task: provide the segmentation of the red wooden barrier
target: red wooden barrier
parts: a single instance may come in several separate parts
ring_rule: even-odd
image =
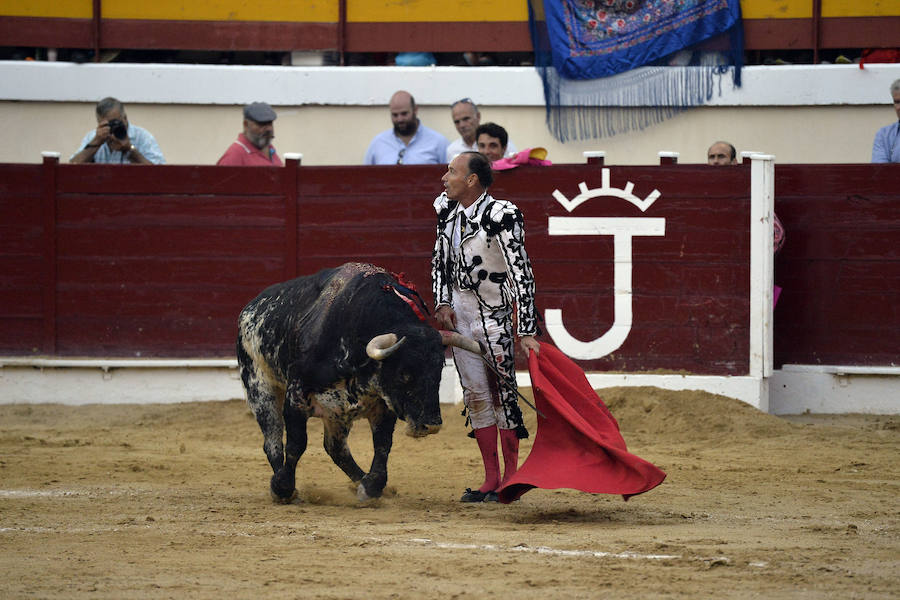
[[[871,165],[776,165],[776,210],[787,231],[787,243],[775,263],[775,281],[785,289],[775,310],[774,345],[776,366],[783,364],[900,365],[900,165],[893,164]]]
[[[42,186],[41,165],[17,165],[1,164],[0,169],[0,270],[0,351],[15,354],[53,353],[53,347],[47,344],[48,332],[44,331],[46,313],[51,312],[53,265],[45,254],[53,240],[52,229],[44,218],[48,211],[46,191]]]
[[[288,277],[353,260],[368,261],[408,275],[431,302],[429,265],[435,220],[431,202],[441,190],[442,166],[234,168],[201,166],[159,167],[51,164],[0,166],[0,354],[15,355],[190,357],[232,356],[237,312],[265,286]],[[612,235],[551,235],[552,218],[625,219],[626,227],[664,219],[664,234],[630,236],[633,324],[625,341],[609,355],[581,362],[587,370],[664,371],[736,376],[747,373],[749,337],[749,170],[689,165],[604,168],[600,165],[559,165],[498,173],[493,195],[514,200],[525,214],[528,246],[537,280],[539,309],[561,309],[564,327],[583,342],[603,335],[615,320],[613,280],[620,265]],[[900,166],[856,165],[830,166],[780,165],[776,167],[776,209],[787,230],[787,244],[776,265],[776,281],[785,288],[775,316],[776,363],[896,364],[900,322],[896,306],[900,284],[900,207],[895,196]],[[647,199],[655,189],[660,196],[644,210],[614,194]],[[596,195],[569,211],[553,195],[556,190],[569,201]]]

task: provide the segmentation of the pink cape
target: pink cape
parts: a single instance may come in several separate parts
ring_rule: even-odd
[[[498,491],[500,502],[509,504],[534,487],[547,489],[570,488],[592,493],[622,494],[624,499],[653,489],[665,479],[666,474],[654,465],[628,452],[615,419],[590,385],[582,370],[554,346],[542,342],[540,352],[529,355],[529,367],[536,407],[544,417],[538,416],[538,426],[531,452],[517,472]]]
[[[526,148],[509,158],[502,158],[492,163],[493,170],[498,171],[512,169],[524,164],[540,166],[547,166],[552,165],[552,161],[546,160],[547,150],[541,147]]]

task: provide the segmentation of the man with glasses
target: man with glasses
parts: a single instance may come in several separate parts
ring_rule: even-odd
[[[417,109],[414,99],[410,93],[400,90],[392,95],[389,106],[393,128],[382,132],[375,136],[367,149],[364,160],[364,165],[443,164],[446,155],[447,141],[443,135],[421,124],[417,116]]]
[[[451,115],[455,128],[461,137],[449,144],[446,154],[446,162],[448,163],[459,154],[466,151],[478,151],[476,131],[480,124],[481,116],[473,100],[467,97],[457,101],[451,105]],[[508,142],[506,151],[508,156],[516,153],[515,144]]]

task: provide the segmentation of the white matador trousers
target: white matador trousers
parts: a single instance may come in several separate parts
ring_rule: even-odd
[[[514,339],[512,328],[512,306],[499,309],[489,309],[482,306],[473,292],[454,287],[452,291],[452,307],[456,315],[458,332],[479,341],[488,349],[487,356],[493,359],[494,365],[509,383],[505,385],[498,382],[496,377],[477,355],[457,347],[451,348],[463,390],[463,398],[472,427],[476,429],[497,425],[501,429],[518,429],[521,437],[527,436],[515,391]]]

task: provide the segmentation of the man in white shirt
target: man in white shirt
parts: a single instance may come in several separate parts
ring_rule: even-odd
[[[455,102],[451,106],[451,114],[454,125],[461,137],[449,144],[446,154],[446,160],[448,164],[454,157],[463,152],[470,151],[478,151],[476,131],[480,124],[481,116],[472,98],[464,98]],[[517,149],[513,143],[508,142],[506,151],[508,156],[515,154]]]

